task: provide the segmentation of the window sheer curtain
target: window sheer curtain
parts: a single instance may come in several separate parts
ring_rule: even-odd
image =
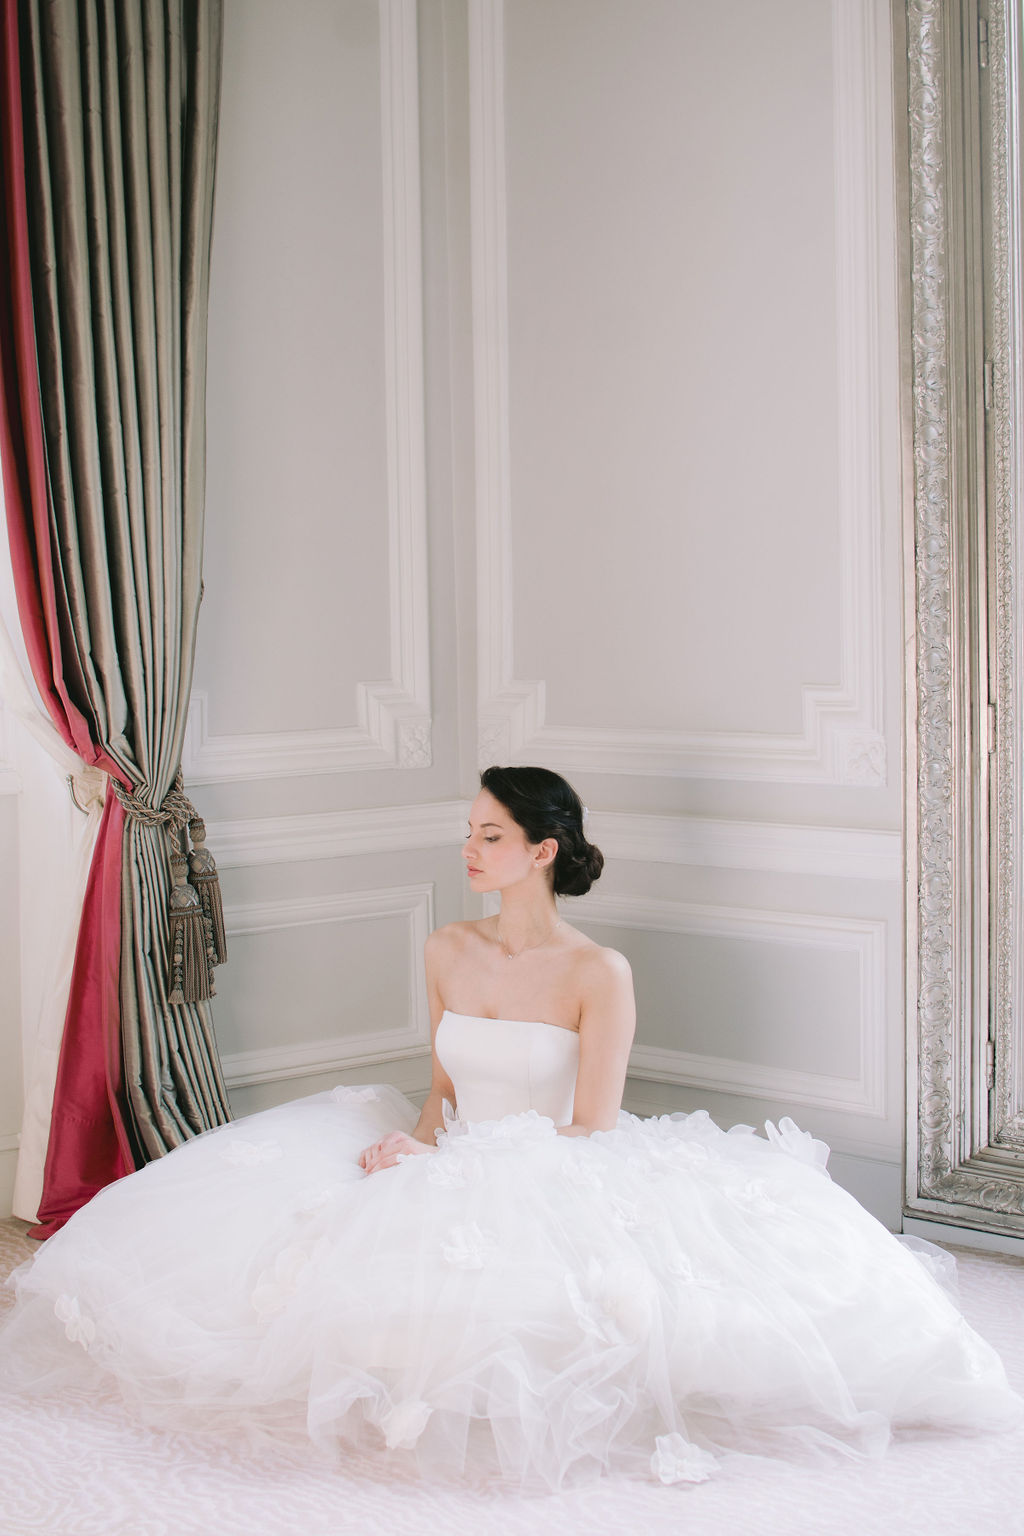
[[[4,529],[0,531],[0,707],[5,711],[9,753],[23,784],[18,799],[19,846],[25,851],[18,872],[20,924],[20,990],[23,1106],[12,1207],[14,1215],[34,1222],[40,1203],[53,1097],[82,904],[105,795],[106,778],[100,770],[88,767],[66,745],[33,694],[27,659],[17,641],[16,609]]]
[[[39,694],[63,742],[118,783],[108,788],[85,894],[59,1061],[37,1235],[48,1235],[106,1183],[230,1116],[204,986],[171,987],[169,934],[194,931],[195,895],[157,817],[173,811],[180,834],[188,813],[178,782],[200,597],[204,501],[206,331],[221,39],[220,0],[3,0],[0,94],[5,242],[0,258],[0,339],[3,386],[0,437],[11,560],[23,637]]]

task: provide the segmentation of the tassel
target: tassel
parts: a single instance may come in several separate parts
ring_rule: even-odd
[[[215,995],[213,980],[214,951],[210,927],[197,893],[187,880],[187,861],[181,852],[175,852],[171,859],[174,884],[169,897],[171,961],[171,989],[167,999],[171,1003],[199,1002]]]
[[[204,820],[197,816],[189,822],[189,831],[194,845],[188,861],[191,882],[197,893],[210,930],[214,955],[213,964],[223,964],[227,958],[227,942],[221,890],[216,862],[213,855],[205,845],[206,831]]]

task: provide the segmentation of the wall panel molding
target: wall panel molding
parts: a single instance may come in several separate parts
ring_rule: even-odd
[[[421,768],[432,762],[426,490],[418,47],[416,0],[379,0],[384,279],[385,414],[387,435],[388,601],[391,677],[356,685],[357,725],[342,728],[218,735],[211,729],[209,696],[200,689],[193,692],[183,758],[184,775],[192,783],[341,772],[376,767]]]
[[[422,884],[261,903],[235,904],[224,908],[228,938],[256,935],[291,928],[353,922],[384,916],[400,918],[406,923],[410,981],[407,1022],[395,1028],[225,1054],[221,1060],[228,1088],[242,1087],[420,1056],[430,1048],[429,1008],[421,979],[422,951],[433,924],[433,885]]]
[[[872,1118],[883,1118],[886,1113],[885,1051],[886,1039],[886,925],[884,921],[654,900],[639,897],[594,895],[581,899],[578,909],[581,919],[589,923],[670,934],[746,939],[789,946],[809,946],[856,954],[859,972],[859,1077],[853,1079],[642,1045],[635,1046],[630,1058],[629,1077],[684,1085],[709,1091],[800,1104]]]
[[[902,838],[898,832],[719,819],[694,816],[673,817],[627,813],[594,812],[587,830],[608,858],[704,867],[730,868],[843,879],[897,882],[903,878]]]
[[[220,867],[231,868],[349,857],[370,853],[384,853],[457,846],[465,835],[469,802],[449,801],[435,803],[207,823],[207,835]]]
[[[589,834],[610,860],[749,870],[892,883],[903,879],[902,837],[898,832],[728,820],[691,816],[670,816],[594,811],[588,824]],[[207,823],[208,837],[221,867],[231,868],[433,848],[456,848],[464,839],[470,801],[452,800],[415,805]]]
[[[471,214],[477,468],[479,763],[528,759],[550,763],[563,771],[882,786],[887,778],[881,680],[881,528],[887,501],[881,461],[881,428],[885,411],[881,330],[878,210],[883,198],[883,147],[878,143],[879,92],[890,84],[877,70],[879,26],[886,23],[878,0],[833,0],[836,163],[837,335],[840,394],[839,504],[841,585],[837,603],[841,640],[841,680],[836,686],[802,688],[802,728],[800,734],[561,726],[547,718],[544,680],[517,678],[513,645],[512,523],[504,80],[504,0],[470,0]]]

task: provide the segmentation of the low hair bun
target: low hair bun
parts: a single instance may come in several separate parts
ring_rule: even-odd
[[[558,842],[558,851],[553,864],[553,890],[555,895],[580,896],[586,894],[603,870],[604,859],[600,850],[584,836],[585,809],[578,794],[564,778],[548,769],[530,766],[501,767],[493,766],[481,772],[481,785],[501,803],[534,845],[552,837]]]
[[[604,858],[599,847],[581,839],[582,847],[571,852],[561,846],[555,860],[554,873],[554,891],[555,895],[581,896],[586,894],[603,870]]]

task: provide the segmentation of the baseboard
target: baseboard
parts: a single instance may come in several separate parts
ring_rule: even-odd
[[[1024,1239],[910,1216],[904,1216],[902,1226],[903,1233],[940,1244],[964,1247],[1005,1254],[1024,1259]]]
[[[17,1146],[0,1148],[0,1219],[6,1219],[12,1216],[14,1186],[18,1153]]]

